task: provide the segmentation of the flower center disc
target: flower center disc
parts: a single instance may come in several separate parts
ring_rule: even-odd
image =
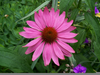
[[[50,43],[51,43],[56,40],[57,37],[57,33],[55,29],[51,27],[47,27],[43,29],[45,30],[42,31],[42,38],[45,42]]]

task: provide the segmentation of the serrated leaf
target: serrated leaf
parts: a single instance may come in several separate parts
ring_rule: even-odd
[[[71,17],[69,18],[69,22],[71,20],[75,20],[75,19],[78,14],[79,10],[78,9],[74,9],[71,13]]]
[[[90,14],[86,13],[85,16],[86,19],[89,24],[90,24],[94,31],[96,35],[96,42],[99,42],[100,44],[100,36],[99,31],[100,33],[100,25],[96,17],[92,17]]]
[[[87,5],[88,7],[89,5],[89,9],[90,8],[92,12],[94,12],[95,2],[95,0],[90,1],[92,0],[84,0]]]
[[[33,62],[31,66],[31,67],[33,70],[36,64],[39,59],[39,57],[34,61]]]
[[[74,50],[78,52],[78,47],[79,49],[80,44],[84,42],[86,38],[86,34],[85,29],[79,29],[79,30],[78,34],[79,33],[75,38],[79,41],[73,45]]]
[[[60,0],[60,3],[59,8],[61,13],[64,11],[66,11],[66,15],[72,5],[72,3],[75,1],[73,0]]]
[[[23,59],[24,58],[20,56],[17,52],[13,52],[13,50],[8,49],[1,47],[0,48],[0,64],[1,66],[5,66],[11,68],[16,68],[21,70],[25,72],[29,72],[32,73],[33,72],[30,65],[29,65],[27,61]]]
[[[93,69],[90,64],[91,63],[85,63],[87,62],[83,63],[81,62],[88,61],[89,61],[87,58],[82,55],[83,54],[77,53],[79,54],[74,54],[74,56],[77,62],[77,64],[81,64],[83,66],[87,68],[86,74],[87,73],[95,73],[93,70]]]
[[[94,51],[100,62],[100,54],[99,56],[100,52],[100,46],[99,48],[100,44],[100,25],[96,17],[92,17],[90,14],[86,13],[85,16],[85,17],[87,21],[91,26],[93,29],[93,31],[96,33],[93,35],[96,35],[96,38],[94,44]]]

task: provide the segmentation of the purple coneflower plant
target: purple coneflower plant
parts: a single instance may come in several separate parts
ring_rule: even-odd
[[[73,38],[78,35],[75,33],[70,32],[77,28],[73,26],[70,26],[73,24],[73,20],[72,19],[69,23],[67,17],[65,20],[65,12],[64,12],[60,15],[59,16],[60,11],[59,9],[55,12],[53,7],[49,13],[49,11],[47,7],[46,6],[43,12],[40,8],[39,13],[35,12],[34,16],[35,20],[35,21],[36,22],[32,21],[29,20],[25,22],[30,26],[30,28],[26,27],[23,27],[24,30],[26,30],[19,33],[19,34],[24,37],[29,39],[30,37],[30,39],[37,38],[31,41],[27,44],[24,46],[22,47],[28,47],[27,51],[24,53],[27,54],[34,52],[32,57],[32,61],[35,61],[42,53],[44,64],[45,66],[49,65],[49,64],[51,60],[52,59],[55,64],[59,66],[59,63],[58,58],[62,59],[63,61],[65,58],[64,56],[70,57],[73,55],[70,53],[75,53],[75,52],[71,46],[66,43],[75,43],[79,41]]]

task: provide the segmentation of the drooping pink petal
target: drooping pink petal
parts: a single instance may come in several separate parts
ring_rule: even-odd
[[[76,53],[75,52],[71,46],[66,43],[63,42],[59,40],[57,40],[57,43],[63,48],[68,51],[72,53]]]
[[[57,30],[57,32],[60,32],[66,30],[72,25],[73,21],[72,19],[70,22],[68,22],[64,21],[64,22]],[[65,20],[66,20],[66,19],[65,18]]]
[[[41,41],[41,37],[40,37],[36,39],[31,41],[27,44],[24,46],[22,47],[29,47],[34,45],[38,43],[37,42]]]
[[[58,37],[63,38],[72,38],[76,36],[78,34],[74,33],[71,33],[67,32],[65,33],[58,33]]]
[[[24,27],[22,28],[27,32],[31,33],[34,32],[38,31],[32,28]]]
[[[59,45],[59,47],[62,51],[65,56],[69,57],[73,56],[72,55],[70,52],[63,48]]]
[[[36,49],[40,44],[42,41],[41,39],[40,41],[38,41],[35,45],[28,47],[28,48],[25,53],[26,54],[32,53],[35,49],[36,51]]]
[[[46,43],[44,47],[43,54],[44,65],[46,66],[49,65],[49,64],[51,60],[52,54],[50,45],[47,43]]]
[[[55,21],[54,26],[55,30],[56,29],[64,22],[65,16],[65,12],[64,12],[58,17],[57,18]]]
[[[71,43],[75,43],[79,41],[73,38],[57,38],[60,40],[64,42]]]
[[[73,26],[71,26],[66,30],[62,31],[62,33],[70,32],[74,30],[75,29],[77,28]]]
[[[41,54],[43,50],[44,46],[44,42],[42,42],[36,49],[33,55],[32,60],[33,61],[35,61]]]
[[[31,27],[35,29],[40,31],[41,30],[34,21],[26,21],[27,24]]]
[[[54,53],[55,53],[58,58],[59,56],[59,58],[64,60],[64,58],[65,60],[64,55],[59,47],[56,43],[57,42],[53,42],[52,46],[53,44]]]
[[[19,32],[20,35],[26,38],[35,38],[41,36],[41,33],[39,31],[30,33],[31,32],[27,32],[23,31],[24,32]]]
[[[52,53],[52,60],[53,60],[55,64],[59,66],[59,63],[58,58],[55,53],[53,49],[53,47],[51,43],[50,45]]]

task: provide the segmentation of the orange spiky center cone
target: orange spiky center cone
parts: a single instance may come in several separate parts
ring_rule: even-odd
[[[47,43],[51,43],[57,39],[57,33],[55,29],[51,27],[47,27],[43,29],[45,30],[42,31],[42,39]]]

